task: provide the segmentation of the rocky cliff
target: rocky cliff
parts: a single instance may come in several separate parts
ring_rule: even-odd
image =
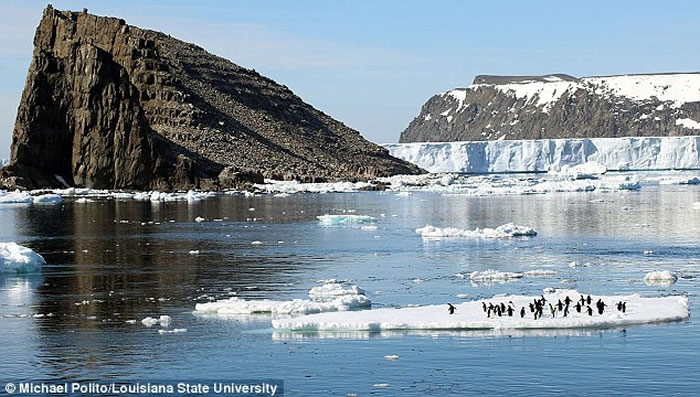
[[[5,186],[21,186],[31,188],[66,185],[87,187],[172,190],[196,187],[210,189],[233,187],[242,183],[262,181],[263,176],[276,179],[318,180],[363,179],[393,174],[422,172],[417,167],[390,156],[386,150],[362,138],[359,133],[304,102],[287,88],[253,71],[211,54],[198,46],[180,41],[164,34],[131,26],[121,19],[96,16],[86,12],[59,11],[48,6],[36,31],[33,56],[14,128],[10,164],[1,170]]]
[[[400,142],[478,141],[565,138],[622,137],[700,135],[700,73],[635,75],[578,78],[561,74],[541,76],[477,76],[471,86],[437,94],[424,105],[419,116],[415,118],[400,136]]]

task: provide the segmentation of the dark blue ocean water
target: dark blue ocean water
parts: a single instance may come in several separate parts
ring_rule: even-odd
[[[235,379],[283,378],[286,395],[538,395],[697,395],[700,391],[700,327],[696,319],[700,286],[700,212],[691,206],[700,200],[700,186],[650,186],[639,192],[549,194],[545,195],[473,197],[418,193],[403,198],[391,193],[296,194],[285,197],[221,196],[195,203],[166,203],[102,201],[84,204],[12,206],[0,208],[0,240],[29,246],[45,257],[48,264],[38,276],[0,276],[0,381],[59,381]],[[273,332],[268,316],[222,319],[194,316],[194,304],[228,297],[284,299],[304,298],[317,281],[330,278],[350,280],[366,290],[375,308],[460,301],[458,293],[476,299],[499,293],[538,294],[545,288],[574,288],[589,294],[639,293],[645,295],[688,294],[692,315],[687,322],[584,331],[365,333],[303,335]],[[413,230],[426,224],[464,228],[493,227],[510,222],[534,227],[540,234],[530,239],[425,241]],[[474,285],[454,274],[490,269],[506,271],[556,270],[552,278],[521,278],[505,284]],[[378,217],[377,230],[348,227],[320,227],[315,216],[345,210]],[[142,317],[169,314],[175,328],[188,328],[185,334],[163,335],[140,324]],[[670,270],[682,276],[670,287],[645,285],[644,275],[651,270]],[[383,358],[393,354],[401,356],[394,362]],[[571,261],[590,265],[571,268]],[[38,312],[53,317],[34,318]]]

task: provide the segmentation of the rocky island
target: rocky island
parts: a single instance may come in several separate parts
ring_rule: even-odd
[[[112,189],[165,190],[197,188],[211,190],[230,188],[253,182],[262,182],[263,178],[308,181],[365,179],[396,174],[422,173],[418,167],[390,156],[387,150],[362,138],[358,132],[309,105],[287,88],[255,72],[209,53],[202,48],[176,39],[165,34],[128,25],[123,19],[92,15],[86,12],[59,11],[49,6],[45,9],[34,39],[34,50],[13,133],[10,164],[0,171],[0,187],[40,188],[69,186]]]

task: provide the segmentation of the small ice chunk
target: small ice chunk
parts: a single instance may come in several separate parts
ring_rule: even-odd
[[[63,198],[60,195],[56,194],[44,194],[42,195],[34,196],[32,201],[36,204],[59,204],[63,202]]]
[[[469,230],[449,227],[443,228],[427,225],[425,227],[416,229],[416,233],[420,234],[424,238],[430,239],[458,237],[465,238],[504,238],[530,236],[534,236],[538,234],[534,229],[528,226],[524,226],[516,225],[512,223],[508,223],[494,228],[478,228],[473,230]]]
[[[524,273],[508,272],[502,272],[490,269],[483,271],[475,271],[470,274],[470,280],[476,282],[501,281],[506,281],[511,279],[522,278]]]
[[[160,335],[167,334],[172,334],[183,333],[187,332],[187,329],[185,328],[175,328],[177,329],[169,330],[165,330],[161,329],[157,331]]]
[[[143,325],[147,327],[151,327],[158,324],[163,327],[168,327],[171,321],[171,317],[166,315],[162,315],[158,318],[146,317],[141,321]]]
[[[644,282],[649,286],[669,286],[673,284],[677,281],[677,275],[667,270],[661,271],[655,271],[647,273],[644,278]]]
[[[191,255],[198,255],[200,254],[200,250],[190,250],[189,253]]]
[[[256,240],[254,241],[253,242],[252,240],[251,245],[261,245],[262,243],[262,241]]]
[[[205,218],[198,216],[194,219],[196,223],[197,222],[200,223],[205,221]]]
[[[386,355],[385,354],[384,359],[389,360],[399,360],[400,356],[398,355]]]
[[[325,214],[327,215],[316,216],[320,224],[324,226],[336,226],[352,224],[367,224],[376,222],[376,218],[366,215],[333,215]]]
[[[7,192],[0,190],[0,204],[29,204],[33,202],[32,196],[28,193],[17,190],[13,192]]]
[[[11,242],[9,243],[0,243],[0,274],[5,273],[30,273],[38,271],[42,265],[47,264],[43,257],[29,248]]]

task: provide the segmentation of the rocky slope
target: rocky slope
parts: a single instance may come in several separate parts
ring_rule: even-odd
[[[700,135],[700,74],[696,73],[677,74],[635,75],[577,78],[561,74],[542,76],[477,76],[471,86],[437,94],[424,105],[419,116],[415,118],[400,136],[400,142],[486,141],[491,140],[513,140],[530,139]]]
[[[362,179],[393,174],[422,172],[417,167],[390,156],[386,150],[362,138],[359,133],[304,102],[286,87],[222,58],[210,54],[198,46],[180,41],[164,34],[127,25],[123,19],[102,17],[83,12],[60,11],[48,6],[36,31],[33,56],[14,129],[10,164],[1,171],[5,186],[46,187],[64,184],[87,187],[172,190],[196,187],[207,189],[227,188],[264,178],[310,180]]]

